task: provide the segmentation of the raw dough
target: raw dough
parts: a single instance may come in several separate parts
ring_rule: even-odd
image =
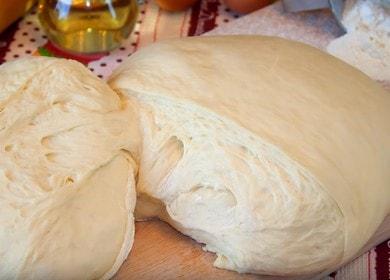
[[[216,266],[236,271],[283,276],[303,276],[312,279],[316,273],[327,274],[355,257],[390,211],[390,96],[378,85],[361,72],[335,58],[309,46],[275,38],[255,36],[193,38],[160,43],[137,52],[118,69],[109,82],[112,89],[96,78],[79,64],[71,61],[39,58],[15,61],[0,68],[0,279],[107,279],[117,271],[131,248],[134,233],[133,212],[135,201],[135,180],[137,184],[137,219],[158,217],[205,245],[205,249],[217,253]]]
[[[120,98],[105,84],[95,77],[79,63],[69,61],[44,58],[34,58],[7,63],[0,68],[0,253],[0,279],[108,279],[117,271],[126,257],[133,243],[135,194],[134,174],[136,170],[132,158],[126,150],[131,139],[127,119],[129,114]]]
[[[390,96],[378,85],[358,70],[312,47],[277,38],[235,36],[195,38],[157,43],[138,52],[120,66],[109,82],[112,88],[127,95],[138,111],[139,132],[142,138],[136,214],[140,218],[158,216],[182,232],[205,244],[206,249],[217,253],[216,266],[242,272],[279,275],[299,275],[331,271],[354,258],[390,211]]]

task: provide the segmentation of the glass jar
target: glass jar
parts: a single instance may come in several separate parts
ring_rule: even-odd
[[[137,0],[40,0],[39,5],[39,19],[50,41],[62,49],[79,53],[96,53],[109,51],[119,46],[122,40],[128,37],[134,26],[137,19],[138,11]]]

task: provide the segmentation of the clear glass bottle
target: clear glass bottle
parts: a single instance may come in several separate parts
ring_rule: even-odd
[[[137,18],[138,12],[137,0],[40,0],[39,5],[39,19],[48,37],[53,43],[61,48],[78,53],[96,53],[108,51],[117,47],[123,39],[127,38],[133,28]]]

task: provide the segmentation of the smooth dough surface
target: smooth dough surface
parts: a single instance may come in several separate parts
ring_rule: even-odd
[[[31,58],[8,63],[0,67],[0,256],[0,279],[108,279],[116,272],[126,257],[133,243],[134,225],[135,188],[134,175],[136,168],[127,148],[131,136],[128,127],[128,113],[120,97],[79,63],[65,60],[42,58]]]
[[[140,165],[137,189],[138,195],[136,214],[140,218],[158,216],[182,232],[205,244],[206,249],[217,253],[216,266],[238,271],[277,275],[298,275],[329,271],[353,258],[375,231],[390,209],[390,96],[374,82],[362,73],[335,58],[309,46],[275,38],[255,36],[231,36],[182,39],[158,43],[139,51],[122,64],[109,81],[111,87],[127,96],[137,111],[132,121],[138,123],[142,143],[138,160]]]

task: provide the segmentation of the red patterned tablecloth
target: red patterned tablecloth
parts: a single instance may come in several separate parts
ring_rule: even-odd
[[[102,78],[107,78],[115,68],[124,59],[143,46],[159,40],[168,38],[199,35],[211,30],[218,26],[223,25],[240,16],[232,12],[218,0],[201,0],[193,8],[181,13],[168,13],[158,8],[154,1],[149,0],[140,5],[140,14],[134,30],[127,40],[123,42],[121,47],[104,55],[96,56],[72,56],[57,49],[48,42],[39,24],[35,9],[0,35],[0,64],[15,59],[25,56],[33,55],[70,57],[81,61],[98,76]],[[350,280],[390,280],[390,240],[387,240],[346,266],[325,279]]]
[[[219,25],[226,23],[240,16],[232,12],[218,0],[210,0],[200,1],[191,9],[184,12],[176,13],[170,13],[160,9],[154,2],[149,0],[140,5],[140,12],[138,20],[132,33],[127,40],[124,41],[121,47],[103,56],[76,56],[65,53],[59,50],[49,43],[40,26],[35,9],[18,22],[14,24],[0,36],[0,64],[6,61],[29,55],[57,56],[73,58],[85,63],[96,75],[103,78],[107,78],[115,67],[124,59],[138,49],[151,43],[160,40],[175,37],[192,36],[199,35],[212,29]]]

